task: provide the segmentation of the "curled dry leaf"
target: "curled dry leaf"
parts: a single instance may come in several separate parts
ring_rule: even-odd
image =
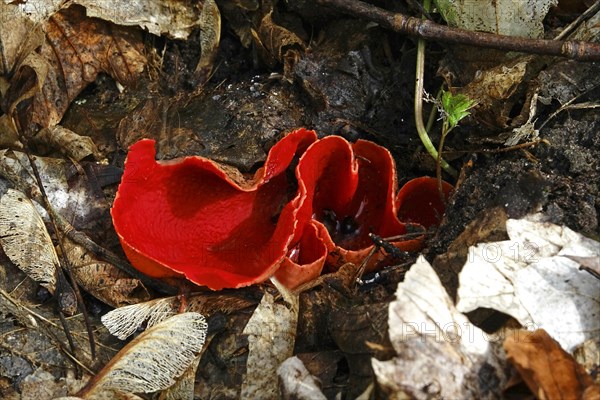
[[[99,72],[106,72],[123,85],[134,84],[144,68],[147,59],[143,55],[141,37],[124,27],[114,26],[102,20],[86,17],[84,9],[77,7],[72,7],[53,14],[43,26],[46,33],[46,39],[36,54],[49,66],[44,78],[34,64],[24,62],[14,67],[15,75],[11,80],[6,96],[10,103],[4,109],[16,110],[16,106],[23,102],[24,98],[33,96],[32,101],[15,111],[22,129],[30,128],[35,132],[40,127],[51,127],[58,123],[71,102],[87,85],[95,80]],[[38,90],[32,91],[26,96],[22,96],[23,87],[32,87],[31,82],[37,81]]]
[[[99,394],[114,391],[128,393],[146,393],[159,391],[172,386],[194,361],[202,349],[205,340],[207,325],[204,317],[197,313],[182,313],[174,316],[150,328],[126,345],[77,395],[86,398],[90,398]]]
[[[59,125],[58,125],[40,130],[35,137],[35,141],[39,143],[43,143],[48,145],[52,148],[60,149],[63,154],[76,161],[80,161],[88,156],[94,156],[95,158],[99,158],[99,153],[98,149],[91,138],[87,136],[81,136],[70,130]]]
[[[506,382],[500,345],[490,341],[488,336],[481,330],[470,323],[466,316],[457,311],[435,272],[426,260],[421,255],[406,275],[405,280],[399,284],[396,293],[396,299],[389,305],[389,334],[392,345],[397,355],[389,361],[380,361],[373,359],[372,364],[379,385],[390,397],[407,395],[411,398],[420,399],[440,398],[457,399],[475,398],[484,399],[498,398]]]
[[[149,293],[139,280],[131,277],[127,274],[111,264],[98,259],[92,254],[81,246],[67,239],[63,240],[63,246],[72,269],[73,274],[78,283],[90,294],[101,301],[114,307],[119,307],[140,302],[147,301],[150,297]]]
[[[539,399],[591,399],[600,397],[600,385],[595,384],[592,378],[581,365],[577,364],[571,355],[564,351],[559,344],[548,335],[549,334],[542,329],[533,332],[521,331],[517,334],[509,335],[503,344],[506,351],[508,360],[514,365],[529,388]],[[596,397],[591,397],[594,392]]]
[[[0,15],[2,15],[2,29],[0,31],[0,80],[10,77],[14,72],[14,67],[20,64],[26,56],[35,50],[44,41],[44,35],[41,27],[16,5],[3,2],[0,2]]]
[[[249,352],[247,362],[247,371],[241,389],[241,399],[278,399],[279,397],[277,369],[282,362],[292,356],[295,342],[298,313],[298,300],[296,295],[294,304],[289,308],[282,304],[276,304],[273,296],[266,292],[261,302],[254,312],[243,331],[248,337]]]
[[[281,25],[277,24],[273,19],[273,12],[271,11],[264,16],[257,31],[253,29],[251,31],[254,43],[260,51],[263,59],[268,65],[273,66],[277,63],[282,63],[287,50],[294,48],[304,50],[306,46],[303,40],[294,32]]]
[[[43,221],[32,202],[22,193],[13,189],[9,189],[0,199],[0,244],[11,261],[32,279],[48,289],[51,293],[55,292],[57,281],[57,269],[60,265],[54,246]]]
[[[214,0],[205,0],[200,17],[200,27],[201,31],[200,35],[201,55],[195,71],[196,76],[203,82],[207,80],[212,70],[214,61],[218,51],[220,41],[221,23],[221,17],[219,9]]]

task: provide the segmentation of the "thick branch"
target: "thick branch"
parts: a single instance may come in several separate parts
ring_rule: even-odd
[[[560,56],[578,60],[595,61],[600,60],[600,44],[587,42],[532,39],[459,29],[437,24],[431,21],[406,16],[399,13],[393,13],[363,2],[355,0],[316,0],[319,4],[335,8],[353,16],[376,22],[383,27],[400,33],[425,39],[472,46],[545,55]]]

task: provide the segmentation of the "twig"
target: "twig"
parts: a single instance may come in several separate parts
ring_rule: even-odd
[[[61,232],[58,228],[54,212],[49,212],[50,219],[58,241],[58,245],[60,249],[64,267],[68,274],[71,281],[71,286],[67,283],[62,275],[62,271],[58,270],[59,277],[58,282],[62,284],[57,285],[57,290],[60,286],[59,301],[59,316],[60,320],[63,325],[72,353],[75,354],[75,347],[67,324],[63,314],[64,308],[61,299],[61,294],[67,292],[63,289],[71,289],[76,299],[75,311],[78,303],[83,315],[85,324],[88,334],[91,356],[94,360],[96,353],[95,339],[93,335],[91,323],[77,283],[74,277],[70,263],[61,238]],[[34,159],[27,151],[26,153],[27,157],[44,202],[45,207],[48,211],[53,209],[46,194],[45,189]]]
[[[582,23],[592,17],[596,13],[600,10],[600,0],[598,0],[592,5],[576,19],[565,28],[559,35],[555,37],[555,40],[562,40],[566,38],[572,34]]]
[[[600,60],[600,44],[580,41],[567,41],[523,38],[455,28],[437,24],[431,21],[406,16],[400,13],[393,13],[357,0],[316,0],[319,4],[337,9],[351,15],[375,22],[383,27],[394,31],[423,39],[434,40],[443,42],[527,53],[566,57],[573,59],[585,61],[595,61]]]

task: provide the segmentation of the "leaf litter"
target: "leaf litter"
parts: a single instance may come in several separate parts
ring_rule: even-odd
[[[220,1],[217,5],[209,1],[195,7],[172,6],[169,15],[159,14],[167,23],[152,26],[146,15],[136,15],[135,9],[103,10],[100,2],[95,10],[91,4],[83,18],[80,11],[84,8],[57,11],[57,3],[41,7],[27,18],[13,10],[28,7],[29,2],[1,4],[4,10],[11,10],[17,29],[5,29],[9,20],[1,22],[0,40],[3,46],[1,53],[0,92],[4,114],[0,115],[1,144],[17,148],[25,146],[28,151],[61,153],[75,160],[101,159],[107,155],[106,149],[118,146],[115,142],[106,147],[92,119],[88,129],[71,129],[72,125],[58,125],[66,111],[74,107],[73,100],[80,94],[78,103],[85,106],[86,99],[102,98],[105,104],[124,99],[140,81],[147,87],[140,91],[142,99],[147,92],[156,95],[156,85],[146,85],[146,75],[159,76],[168,70],[168,90],[159,89],[158,103],[149,102],[145,114],[133,113],[127,117],[140,125],[124,125],[119,134],[121,144],[139,139],[139,133],[149,134],[143,129],[143,119],[153,117],[155,134],[161,138],[161,157],[188,154],[214,155],[219,160],[243,166],[245,171],[252,171],[279,134],[305,124],[315,126],[320,132],[341,133],[353,139],[357,137],[375,138],[399,151],[394,155],[403,161],[399,168],[426,168],[426,163],[419,161],[418,152],[408,145],[411,136],[403,136],[402,132],[414,133],[403,115],[409,114],[402,106],[407,81],[403,78],[411,74],[398,74],[400,52],[386,43],[389,38],[380,27],[364,24],[362,27],[355,19],[332,23],[327,30],[319,26],[333,11],[298,3],[286,5],[262,4],[252,1]],[[384,282],[365,287],[325,278],[318,286],[300,295],[303,308],[295,318],[310,324],[310,327],[295,326],[294,318],[285,323],[267,318],[252,324],[253,333],[244,341],[241,336],[250,311],[245,309],[256,304],[262,289],[254,294],[251,288],[240,295],[194,295],[167,299],[163,305],[153,291],[138,290],[134,279],[130,281],[117,273],[117,281],[108,281],[113,276],[111,266],[81,247],[66,247],[77,270],[88,268],[86,276],[93,288],[86,288],[93,295],[114,306],[140,302],[121,315],[118,324],[125,334],[133,334],[147,326],[151,332],[157,321],[194,307],[185,301],[197,301],[214,331],[210,334],[211,360],[200,358],[201,349],[193,352],[197,357],[187,357],[180,367],[187,370],[168,373],[168,384],[177,382],[172,392],[163,391],[162,398],[190,397],[198,393],[238,397],[242,389],[242,377],[246,376],[245,393],[261,385],[270,396],[278,393],[276,368],[295,348],[304,353],[300,354],[307,371],[298,365],[296,371],[310,382],[314,395],[321,390],[329,397],[340,396],[346,388],[369,388],[362,394],[375,393],[376,389],[399,395],[411,390],[421,396],[455,391],[468,396],[469,393],[492,398],[503,390],[504,377],[497,368],[508,368],[497,342],[486,344],[452,336],[456,331],[439,329],[428,331],[409,330],[407,338],[399,335],[397,330],[419,319],[427,326],[442,321],[453,325],[470,323],[456,309],[444,289],[421,258],[407,275],[403,293],[398,285],[397,295],[416,306],[411,308],[397,301],[390,303],[389,345],[380,339],[388,334],[387,324],[381,325],[374,310],[385,311],[390,295],[403,277],[406,266],[386,276],[393,277],[386,291]],[[575,156],[594,152],[597,145],[592,138],[570,132],[564,143],[561,137],[553,142],[560,144],[547,149],[534,149],[534,153],[539,159],[524,167],[522,161],[493,156],[470,160],[475,164],[474,175],[466,168],[466,185],[457,189],[457,198],[450,200],[449,215],[458,212],[462,219],[458,224],[445,221],[441,231],[459,233],[468,221],[476,220],[476,211],[488,211],[490,204],[489,193],[501,193],[501,201],[512,220],[518,220],[527,208],[524,204],[535,196],[522,198],[527,183],[537,185],[541,179],[521,179],[521,172],[542,169],[553,178],[558,171],[563,182],[550,181],[551,193],[540,191],[534,208],[542,207],[561,230],[566,224],[593,236],[593,157],[591,162],[582,162]],[[540,91],[530,83],[540,65],[525,64],[522,59],[512,63],[501,59],[502,64],[482,72],[485,81],[498,84],[474,85],[488,105],[474,115],[475,121],[493,122],[488,127],[514,129],[526,122],[539,129],[540,138],[549,133],[536,124],[537,118],[551,111],[553,99],[569,101],[587,90],[593,95],[594,78],[600,75],[586,70],[565,80],[564,85],[556,89],[549,86],[555,77],[569,77],[572,64],[544,70],[549,71],[551,79],[539,78],[543,83]],[[586,384],[578,387],[566,379],[559,380],[561,393],[576,390],[576,394],[594,387],[589,385],[585,373],[570,358],[571,356],[556,347],[560,344],[566,351],[572,351],[579,362],[590,372],[597,368],[597,335],[577,338],[581,326],[575,324],[575,331],[566,332],[554,329],[551,321],[557,317],[541,306],[530,319],[518,319],[527,328],[531,325],[527,321],[539,321],[557,341],[544,339],[541,345],[533,343],[533,349],[525,347],[530,343],[519,341],[509,350],[508,340],[504,343],[510,358],[533,393],[556,393],[545,382],[547,366],[534,365],[534,359],[549,355]],[[45,174],[44,181],[56,180],[56,189],[48,191],[61,214],[81,210],[77,218],[69,217],[74,223],[81,217],[82,225],[93,232],[89,203],[98,200],[98,189],[109,197],[115,192],[96,186],[96,191],[86,188],[76,197],[72,189],[73,179],[84,182],[95,175],[80,176],[67,173],[70,168],[78,169],[86,164],[59,165],[58,173]],[[48,41],[55,37],[57,26],[69,30],[72,22],[104,31],[97,37],[77,35],[86,40],[114,41],[126,51],[111,59],[89,54],[87,49],[95,47],[80,44],[68,35],[55,46],[60,57],[48,57]],[[459,388],[453,382],[446,387],[436,386],[436,382],[424,387],[404,386],[399,388],[384,373],[391,373],[394,378],[412,373],[403,369],[399,371],[393,367],[407,361],[432,371],[429,378],[448,378],[448,371],[439,369],[439,360],[446,359],[456,364],[453,374],[467,376],[464,387]],[[549,256],[556,270],[568,265],[561,278],[585,276],[589,283],[596,281],[588,271],[597,269],[597,253],[577,248],[572,253]],[[2,160],[3,176],[9,175],[14,186],[35,198],[39,195],[25,169],[11,170],[21,156],[13,152]],[[286,340],[282,344],[285,349],[275,357],[266,350],[256,350],[263,339],[254,327],[273,324]],[[0,277],[22,298],[27,290],[33,293],[32,281],[24,281],[15,287],[24,277],[1,257]],[[259,50],[254,54],[253,63],[263,63],[269,71],[282,71],[284,79],[266,74],[248,79],[244,74],[254,72],[247,61],[239,62],[251,53],[231,42],[239,40],[245,47],[251,43]],[[594,126],[583,108],[571,108],[565,125],[579,133],[583,125]],[[163,44],[162,37],[151,50],[144,40],[154,34],[166,33],[166,37],[186,37],[195,50],[179,52],[184,47],[168,40]],[[371,330],[381,330],[376,343],[367,344],[378,351],[363,352],[363,333],[369,329],[353,330],[351,325],[371,321]],[[515,174],[517,184],[484,179],[488,176],[476,175],[492,164],[496,166],[496,173]],[[369,366],[357,369],[356,362],[377,353],[376,359],[389,359],[378,354],[387,352],[391,360],[386,365],[373,359],[373,365],[391,367],[376,371],[375,379]],[[13,308],[22,326],[41,328],[25,308]],[[575,304],[574,309],[584,320],[593,316],[580,311],[591,303],[569,296],[567,303]],[[24,143],[19,143],[23,136],[15,135],[13,121],[18,127],[35,127],[31,131],[39,134],[26,136]],[[205,77],[214,77],[216,83],[194,88],[191,98],[182,93],[196,82],[205,82]],[[561,153],[564,144],[571,140],[584,145],[579,151]],[[268,357],[270,369],[248,368],[257,363],[248,359]],[[560,110],[552,119],[553,139],[562,127]],[[196,133],[198,124],[215,136],[212,142],[204,141],[205,137]],[[527,264],[525,268],[537,273],[523,279],[531,281],[543,275],[536,265]],[[262,300],[271,306],[271,319],[279,307],[290,309],[268,298]],[[472,254],[456,242],[455,253],[468,258]],[[474,78],[464,73],[451,84],[462,82],[463,87]],[[421,299],[438,300],[438,303],[429,308],[419,307]],[[593,38],[593,20],[585,24],[585,37]],[[518,303],[536,302],[545,307],[545,298],[523,300],[517,296]],[[47,26],[49,35],[44,36],[43,30],[33,28],[32,17],[41,26]],[[209,118],[226,109],[229,113],[217,122]],[[230,71],[246,63],[232,83]],[[405,349],[405,354],[415,354],[414,360],[405,360],[397,348]],[[323,386],[316,385],[309,375],[330,378],[321,380]],[[114,236],[101,239],[108,247],[114,247]],[[281,82],[296,82],[301,90],[295,91]],[[545,21],[547,27],[555,23],[552,11]],[[502,230],[495,225],[489,237],[495,238]],[[538,26],[546,10],[530,21]],[[318,312],[332,314],[325,325]],[[97,396],[117,395],[97,388]],[[585,175],[590,181],[583,189],[578,186]],[[469,332],[484,335],[475,325],[470,325]],[[69,67],[64,72],[56,69],[57,61]],[[469,306],[485,307],[480,297]],[[92,17],[114,17],[113,24]],[[245,104],[247,96],[257,105],[254,109]],[[310,36],[303,31],[307,25],[316,30]],[[113,82],[106,94],[101,82]],[[198,23],[200,10],[205,13],[205,23]],[[135,26],[145,26],[149,32],[144,35]],[[394,136],[389,135],[390,121],[394,121]],[[120,398],[134,398],[134,394],[119,393]],[[40,218],[46,218],[44,210],[36,206]],[[218,52],[229,51],[230,58],[222,58]],[[509,339],[519,337],[506,327]],[[204,107],[203,97],[213,102],[210,107]],[[471,187],[473,176],[484,177]],[[133,68],[133,75],[128,75],[123,65]],[[454,146],[462,140],[459,136],[448,144]],[[109,295],[104,297],[101,291],[94,291],[93,287],[102,288]],[[173,24],[173,17],[181,17],[181,24]],[[424,349],[418,338],[432,345]],[[220,388],[210,382],[228,382]],[[435,341],[436,335],[453,340]],[[120,281],[128,289],[119,293]],[[68,49],[69,40],[74,44],[74,53]],[[465,299],[459,285],[459,302]],[[587,290],[575,285],[579,295]],[[141,350],[140,360],[151,350]],[[96,228],[94,233],[106,232],[106,228]],[[457,235],[435,240],[450,241]],[[204,112],[202,119],[189,117]],[[106,211],[107,203],[101,203],[99,209]],[[392,308],[399,313],[392,321]],[[43,222],[38,226],[43,232],[47,232]],[[114,135],[115,127],[109,128],[108,135]],[[502,143],[506,139],[497,137],[495,143]],[[426,286],[409,286],[426,281]],[[194,385],[195,376],[204,380]],[[353,353],[360,346],[360,358]],[[523,317],[525,314],[517,310],[514,315]],[[127,387],[124,390],[139,389],[141,386]],[[153,62],[159,59],[158,73]],[[100,368],[107,360],[97,360]],[[112,374],[106,370],[101,380]],[[65,80],[64,88],[55,83]],[[118,155],[112,160],[121,165]],[[337,41],[335,32],[343,32]],[[467,67],[480,66],[475,61]],[[47,251],[52,247],[52,233]],[[528,338],[531,331],[521,331]],[[483,143],[478,137],[472,143]],[[586,294],[597,302],[597,296]],[[390,108],[390,99],[397,99]],[[507,164],[514,164],[514,169],[507,168]],[[146,343],[153,350],[151,339]],[[137,382],[147,389],[146,382]],[[486,244],[492,246],[501,245],[494,242]],[[160,110],[160,117],[156,118],[156,110]],[[150,295],[154,299],[143,303]],[[304,332],[298,336],[289,332]],[[16,352],[27,358],[26,352]],[[427,373],[416,378],[428,378]],[[99,150],[94,144],[103,143]],[[513,325],[520,325],[514,320],[509,321]],[[291,379],[288,384],[300,383]],[[251,142],[244,142],[245,138],[252,138]],[[455,266],[456,274],[462,266]],[[335,348],[328,353],[321,350]],[[130,25],[124,30],[119,25]],[[10,38],[9,32],[18,32]],[[585,95],[580,104],[586,104]],[[583,64],[574,63],[576,69]],[[4,195],[5,181],[1,186]],[[98,76],[93,69],[103,73]]]

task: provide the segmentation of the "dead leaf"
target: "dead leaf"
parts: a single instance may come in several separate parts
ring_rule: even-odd
[[[208,79],[213,68],[214,61],[218,52],[220,40],[221,24],[221,17],[219,9],[214,0],[205,0],[200,17],[200,27],[201,31],[200,35],[201,53],[195,72],[197,78],[199,78],[200,82],[204,82]]]
[[[290,309],[284,305],[275,303],[274,298],[271,294],[266,293],[244,329],[243,334],[248,335],[248,342],[249,350],[247,362],[247,371],[241,389],[241,399],[279,399],[277,371],[280,364],[292,355],[294,347],[298,314],[298,301],[295,295],[295,304]]]
[[[44,33],[39,22],[47,19],[50,15],[45,15],[38,18],[24,12],[17,5],[0,2],[0,15],[2,15],[2,28],[0,31],[0,77],[8,79],[14,74],[16,66],[20,65],[27,56],[43,43],[44,39]],[[0,90],[2,97],[5,95],[5,91]]]
[[[30,375],[26,376],[20,384],[21,400],[41,400],[52,399],[66,394],[66,390],[62,382],[56,382],[56,378],[50,373],[40,368],[39,368]]]
[[[459,276],[460,281],[457,309],[466,312],[479,308],[491,308],[512,316],[523,326],[544,329],[568,351],[572,351],[577,345],[600,335],[600,301],[600,281],[589,276],[587,272],[579,270],[579,264],[570,257],[600,257],[600,243],[585,237],[565,227],[524,219],[519,220],[509,219],[506,226],[510,240],[490,243],[482,243],[470,248],[468,259]]]
[[[159,397],[159,400],[171,400],[194,399],[194,391],[196,374],[201,358],[199,354],[185,372],[177,379],[175,384],[163,391]]]
[[[139,303],[147,300],[151,297],[147,290],[139,280],[131,277],[127,274],[111,264],[98,259],[81,246],[65,238],[63,245],[74,276],[77,281],[85,291],[101,301],[113,307],[120,307],[126,305]]]
[[[285,27],[277,23],[273,19],[273,12],[271,11],[264,16],[257,31],[253,29],[251,31],[254,43],[261,52],[263,60],[270,66],[274,66],[278,63],[283,63],[286,51],[292,48],[304,50],[306,46],[304,42],[296,33]]]
[[[285,400],[297,399],[298,400],[324,400],[326,398],[319,388],[318,381],[312,376],[298,357],[290,357],[281,364],[277,370],[281,386],[281,398]]]
[[[80,161],[86,157],[91,156],[97,159],[99,158],[99,153],[98,149],[91,138],[87,136],[81,136],[70,130],[59,125],[48,128],[41,129],[35,136],[34,139],[37,143],[42,143],[54,148],[58,149],[69,158],[76,161]]]
[[[466,86],[457,91],[477,103],[474,113],[477,118],[483,119],[496,126],[503,128],[511,126],[511,115],[514,104],[522,100],[517,96],[513,96],[518,90],[526,75],[528,63],[531,57],[524,57],[515,61],[513,60],[478,73],[474,79]],[[529,110],[529,106],[525,108],[522,112]],[[524,119],[524,123],[528,115],[524,115]]]
[[[504,35],[538,38],[543,36],[544,32],[543,21],[551,6],[556,5],[558,0],[540,0],[532,2],[525,0],[496,0],[492,3],[469,1],[443,0],[434,0],[440,12],[449,25],[469,30],[491,32]]]
[[[174,316],[150,328],[129,343],[99,372],[85,388],[76,395],[87,399],[101,393],[119,392],[130,393],[149,393],[165,389],[173,385],[176,381],[190,366],[202,349],[206,335],[207,325],[203,316],[197,313],[182,313]]]
[[[399,283],[395,299],[389,306],[389,336],[397,356],[388,361],[371,360],[377,381],[386,394],[393,398],[401,398],[406,395],[410,398],[421,399],[440,398],[459,399],[474,398],[487,399],[498,398],[506,381],[502,360],[502,351],[498,343],[491,342],[484,332],[470,323],[466,317],[457,311],[434,271],[424,257],[420,256],[417,261],[406,274],[404,282]]]
[[[115,26],[100,20],[86,17],[83,9],[79,7],[71,7],[52,15],[45,24],[46,39],[38,52],[31,54],[49,65],[45,77],[41,76],[35,63],[25,60],[15,68],[15,77],[11,79],[7,94],[10,104],[5,105],[5,109],[13,110],[17,113],[21,130],[25,132],[36,132],[38,127],[51,127],[58,123],[71,102],[87,85],[95,80],[98,73],[103,72],[110,74],[115,80],[126,86],[134,84],[144,68],[147,59],[143,56],[141,37],[125,27]],[[41,86],[41,90],[29,91],[27,96],[33,95],[32,101],[16,111],[16,106],[24,101],[25,95],[19,95],[23,87],[32,88],[32,81],[37,81],[37,87]]]
[[[120,307],[105,314],[101,319],[103,323],[110,333],[123,341],[140,329],[144,323],[149,327],[151,327],[176,314],[179,301],[177,297],[167,297],[153,300],[133,305]]]
[[[576,363],[572,356],[563,350],[559,344],[548,335],[542,328],[533,332],[523,331],[517,331],[506,338],[504,345],[508,359],[516,368],[533,394],[540,399],[582,399],[584,392],[600,394],[600,385],[595,385],[591,376],[587,374],[583,367]]]
[[[172,296],[120,307],[105,314],[101,319],[103,323],[112,335],[124,340],[144,326],[150,327],[176,314],[181,307],[182,299],[178,296]],[[189,296],[185,301],[186,307],[184,311],[200,313],[208,317],[217,312],[228,314],[251,306],[257,303],[249,299],[239,296],[217,292],[213,293],[202,293]]]
[[[56,291],[57,277],[57,269],[60,265],[54,246],[43,221],[33,204],[23,193],[12,189],[8,190],[0,199],[0,244],[11,261],[32,279],[48,289],[52,293]]]
[[[78,4],[86,8],[86,14],[90,17],[96,17],[124,26],[139,26],[158,36],[166,34],[175,39],[187,39],[192,30],[199,26],[199,11],[198,6],[202,2],[172,1],[168,0],[154,1],[116,2],[109,0],[74,0],[73,3]]]
[[[85,173],[81,173],[81,168],[77,168],[71,163],[62,159],[42,157],[35,157],[35,163],[43,183],[49,201],[55,211],[69,221],[78,229],[99,234],[104,221],[102,217],[108,215],[109,205],[100,187],[95,184],[95,170],[83,168]],[[37,198],[40,194],[26,154],[18,151],[0,151],[0,174],[12,182],[14,186],[27,193],[32,193],[32,198]]]

